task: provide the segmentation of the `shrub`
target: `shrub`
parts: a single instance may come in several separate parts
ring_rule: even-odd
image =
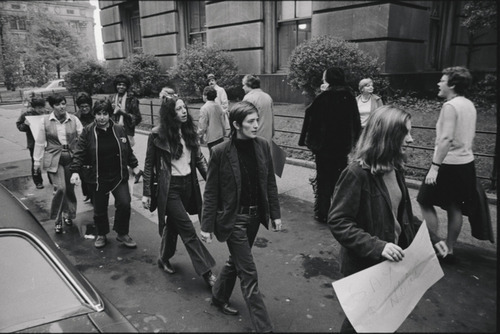
[[[131,82],[130,90],[137,96],[153,96],[157,97],[163,86],[165,86],[168,81],[164,73],[158,60],[154,55],[142,53],[134,53],[125,60],[119,69],[119,73],[126,75],[130,78]]]
[[[181,53],[178,59],[178,64],[170,70],[169,74],[178,84],[179,94],[186,96],[193,96],[200,97],[205,86],[207,86],[207,75],[211,73],[215,75],[218,85],[222,87],[227,91],[233,90],[240,83],[237,67],[233,58],[230,54],[220,49],[216,46],[206,46],[205,43],[196,43],[188,46]]]
[[[377,60],[358,48],[357,44],[349,42],[333,36],[326,36],[315,37],[297,46],[292,53],[289,59],[290,70],[287,78],[290,85],[294,88],[300,91],[310,99],[313,99],[319,92],[319,88],[322,83],[322,76],[324,71],[329,68],[334,66],[342,68],[345,73],[346,80],[350,87],[357,93],[360,79],[369,77],[373,79],[377,92],[383,92],[388,86],[388,81],[384,78],[380,76],[380,69]]]
[[[100,92],[101,88],[109,77],[109,73],[105,67],[99,63],[93,60],[88,60],[74,68],[64,76],[68,91],[72,93],[85,92],[90,95],[93,95]]]
[[[470,90],[467,95],[472,100],[477,104],[481,106],[490,105],[496,103],[497,99],[497,78],[496,74],[492,73],[486,73],[476,82],[472,86]],[[473,77],[479,76],[479,74],[474,73]]]

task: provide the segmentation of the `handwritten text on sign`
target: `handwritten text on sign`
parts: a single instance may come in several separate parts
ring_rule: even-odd
[[[404,252],[405,256],[401,262],[392,262],[386,261],[332,283],[334,290],[347,317],[357,332],[395,332],[414,308],[425,292],[444,275],[431,244],[428,230],[424,221],[419,229],[415,238],[412,243]]]

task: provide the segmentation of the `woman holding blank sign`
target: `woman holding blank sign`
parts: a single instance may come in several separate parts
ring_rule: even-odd
[[[370,114],[365,128],[351,156],[351,163],[342,173],[337,183],[328,217],[328,223],[335,239],[342,245],[341,254],[341,272],[345,277],[386,260],[398,262],[404,259],[404,249],[410,245],[420,225],[413,217],[410,199],[404,178],[404,147],[413,141],[410,134],[411,126],[410,114],[388,105],[378,108]],[[432,242],[440,256],[446,256],[448,251],[445,242],[438,239],[434,234],[430,233]],[[347,317],[342,325],[341,333],[355,332]]]

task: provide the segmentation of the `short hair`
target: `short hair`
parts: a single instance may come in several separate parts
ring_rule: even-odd
[[[82,92],[80,93],[79,93],[75,101],[76,105],[79,107],[83,104],[88,104],[92,109],[92,99],[87,93],[83,92]]]
[[[42,97],[38,97],[36,96],[31,99],[30,104],[32,108],[41,107],[45,107],[46,105],[46,100]]]
[[[207,97],[207,100],[214,101],[217,96],[217,92],[215,88],[212,86],[208,86],[204,88],[203,95]]]
[[[60,104],[62,101],[67,102],[65,96],[61,94],[55,93],[56,94],[49,95],[47,98],[47,100],[50,106],[53,107],[57,104]]]
[[[344,72],[341,68],[337,67],[333,67],[328,69],[325,71],[325,81],[331,86],[346,85]]]
[[[130,80],[126,75],[122,74],[117,74],[119,75],[116,75],[113,82],[115,90],[116,90],[116,86],[120,83],[124,83],[127,87],[127,89],[129,88],[131,84]]]
[[[241,126],[244,120],[249,114],[256,113],[258,114],[258,110],[255,105],[247,101],[242,101],[233,105],[230,110],[229,115],[229,121],[231,129],[231,135],[235,138],[237,131],[233,123],[235,122]]]
[[[113,111],[112,105],[110,100],[106,98],[103,98],[96,101],[95,102],[92,111],[94,115],[98,112],[103,111],[109,114],[110,115],[112,115]]]
[[[370,83],[373,84],[373,80],[370,78],[365,78],[361,80],[360,81],[358,87],[360,92],[362,92],[362,89],[370,84]]]
[[[412,118],[409,113],[390,105],[384,105],[371,112],[368,118],[366,127],[362,132],[360,137],[352,154],[352,160],[364,164],[368,165],[372,174],[382,174],[391,171],[394,167],[403,170],[405,157],[402,151],[403,140],[408,133],[407,122]]]
[[[260,78],[257,76],[253,74],[248,74],[243,77],[243,82],[245,82],[245,85],[248,87],[253,89],[260,88]]]
[[[445,68],[441,73],[448,76],[448,87],[455,86],[453,91],[459,95],[463,95],[467,90],[470,86],[472,82],[472,76],[470,72],[467,68],[460,66],[451,67]]]

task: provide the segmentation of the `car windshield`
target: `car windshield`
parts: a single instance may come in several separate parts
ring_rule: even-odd
[[[41,86],[41,88],[46,88],[54,81],[50,81],[46,83]]]
[[[23,237],[12,235],[0,236],[0,269],[0,294],[1,298],[0,307],[0,332],[10,332],[66,318],[78,314],[89,312],[78,297],[73,291],[63,277],[38,247]]]

